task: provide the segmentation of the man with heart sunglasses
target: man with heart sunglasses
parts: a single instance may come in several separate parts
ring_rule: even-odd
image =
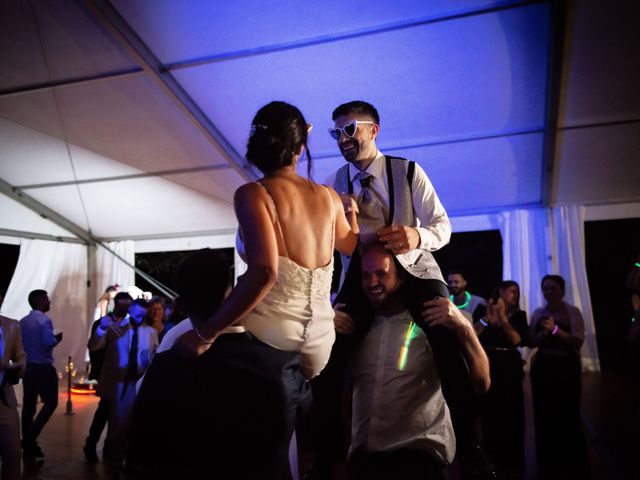
[[[464,480],[495,477],[493,467],[482,451],[475,395],[480,389],[472,384],[467,363],[457,340],[446,329],[427,326],[423,318],[424,302],[449,295],[443,276],[431,252],[440,249],[448,243],[451,235],[451,226],[446,212],[425,172],[417,163],[381,153],[375,143],[380,130],[380,118],[375,106],[363,101],[353,101],[338,106],[333,113],[334,127],[328,130],[346,161],[327,182],[341,195],[346,212],[357,210],[360,229],[360,241],[362,248],[376,241],[382,242],[409,274],[405,292],[405,300],[417,325],[424,330],[433,351],[443,390],[451,411],[456,432],[458,456]],[[317,417],[315,475],[308,478],[331,478],[331,465],[344,461],[346,446],[341,442],[342,420],[339,414],[345,375],[350,355],[369,328],[372,316],[360,284],[360,258],[357,250],[351,258],[342,256],[342,275],[339,292],[334,303],[337,336],[329,363],[320,376],[312,382]]]

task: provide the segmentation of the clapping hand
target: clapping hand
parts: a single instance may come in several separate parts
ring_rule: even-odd
[[[506,313],[506,306],[501,297],[496,300],[490,299],[487,307],[486,316],[486,320],[491,326],[496,327],[500,327],[507,323],[508,323],[508,317]]]
[[[549,333],[553,332],[556,326],[553,317],[549,316],[546,316],[541,318],[540,323],[540,327],[544,332]]]

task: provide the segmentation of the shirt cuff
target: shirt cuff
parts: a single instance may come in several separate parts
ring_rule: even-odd
[[[420,239],[420,240],[419,244],[417,248],[423,250],[428,249],[429,243],[429,235],[430,235],[427,229],[420,227],[414,227],[418,232]]]

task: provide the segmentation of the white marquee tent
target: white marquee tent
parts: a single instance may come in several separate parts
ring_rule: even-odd
[[[636,159],[640,146],[640,67],[637,56],[640,34],[637,2],[440,0],[354,1],[349,2],[158,0],[6,0],[0,3],[0,198],[0,242],[21,244],[20,257],[1,312],[17,319],[27,313],[26,292],[40,287],[53,293],[53,321],[65,331],[65,341],[56,351],[58,368],[68,355],[81,362],[95,299],[109,283],[133,284],[133,253],[232,246],[236,223],[231,202],[235,188],[257,177],[242,158],[249,125],[257,108],[277,98],[297,105],[315,126],[310,142],[316,180],[322,181],[344,161],[326,131],[333,108],[343,102],[361,98],[375,104],[381,115],[380,149],[418,161],[429,175],[452,218],[455,231],[499,229],[503,237],[504,276],[521,282],[526,308],[541,304],[537,283],[541,275],[555,270],[569,279],[569,300],[582,308],[589,328],[582,358],[587,369],[599,368],[584,261],[583,222],[588,219],[640,217],[640,168]]]

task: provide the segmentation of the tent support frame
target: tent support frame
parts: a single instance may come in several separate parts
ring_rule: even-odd
[[[258,177],[254,171],[244,163],[242,158],[232,145],[206,115],[126,21],[110,2],[103,0],[78,0],[81,5],[94,17],[133,58],[143,69],[148,76],[173,99],[191,121],[221,153],[245,181],[255,181]]]

